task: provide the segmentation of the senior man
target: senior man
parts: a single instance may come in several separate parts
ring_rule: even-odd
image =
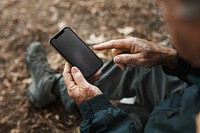
[[[158,2],[162,11],[172,37],[175,43],[174,46],[178,52],[178,57],[175,50],[170,49],[166,50],[169,54],[168,58],[164,55],[159,53],[162,48],[154,44],[138,38],[131,38],[118,40],[114,40],[94,46],[94,49],[99,50],[111,49],[114,57],[114,62],[124,71],[128,65],[130,67],[143,66],[148,67],[161,64],[163,65],[163,70],[169,74],[175,75],[188,84],[188,87],[180,90],[174,93],[162,101],[156,105],[151,101],[162,98],[162,96],[155,92],[159,92],[163,89],[161,88],[154,87],[154,81],[151,81],[153,85],[146,88],[139,88],[142,90],[136,90],[136,94],[139,98],[139,101],[147,108],[149,108],[148,102],[155,106],[148,119],[143,132],[150,133],[174,133],[181,132],[192,133],[197,131],[195,119],[200,110],[200,57],[200,0],[159,0]],[[69,94],[79,106],[83,119],[81,126],[81,132],[134,132],[138,133],[137,117],[132,117],[118,108],[113,106],[107,97],[103,94],[99,88],[87,82],[77,67],[71,67],[70,64],[66,63],[63,73],[64,78]],[[155,53],[157,52],[159,56],[150,58],[152,56],[156,56],[156,54],[152,54],[152,48]],[[164,59],[157,62],[152,59],[159,58]],[[128,83],[132,82],[132,79],[126,79]],[[127,88],[123,88],[125,92]],[[148,95],[152,95],[153,99]],[[148,92],[154,92],[149,94]]]
[[[102,72],[101,78],[97,81],[100,76],[100,72],[97,72],[89,82],[85,80],[78,68],[70,66],[67,62],[63,74],[64,78],[58,73],[51,69],[46,59],[45,51],[40,43],[33,43],[28,47],[26,55],[26,62],[33,80],[28,89],[28,94],[30,102],[37,108],[41,108],[50,104],[60,98],[67,111],[73,114],[78,105],[82,115],[83,119],[80,130],[83,132],[143,132],[157,133],[192,132],[198,131],[200,128],[196,128],[195,117],[199,121],[200,115],[197,115],[199,111],[199,99],[200,73],[199,69],[200,65],[200,41],[199,37],[200,33],[200,2],[197,0],[158,0],[159,5],[167,22],[169,30],[175,43],[176,50],[171,48],[160,46],[142,39],[132,37],[127,39],[113,40],[93,47],[97,50],[112,49],[114,61],[104,64],[101,70]],[[133,96],[137,97],[135,103],[131,105],[120,104],[119,108],[115,107],[110,103],[109,99],[119,99]],[[166,73],[171,74],[172,76],[164,74]],[[119,68],[123,70],[122,72]]]

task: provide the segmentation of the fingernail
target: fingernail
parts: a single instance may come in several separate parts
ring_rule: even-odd
[[[96,48],[97,46],[98,45],[94,45],[93,48]]]
[[[78,68],[76,67],[72,67],[72,73],[76,73],[79,72]]]

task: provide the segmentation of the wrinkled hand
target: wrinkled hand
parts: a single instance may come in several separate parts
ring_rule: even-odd
[[[96,50],[103,50],[112,49],[112,53],[114,60],[115,63],[123,70],[125,70],[126,66],[137,67],[135,66],[149,67],[153,67],[153,66],[162,64],[163,65],[170,66],[176,63],[176,54],[177,54],[176,50],[175,50],[171,48],[158,45],[155,44],[139,38],[132,37],[130,38],[124,39],[112,40],[92,47]]]
[[[70,67],[72,66],[68,63],[66,63],[65,66],[63,73],[64,80],[68,91],[69,96],[78,104],[79,104],[96,96],[102,93],[99,88],[87,82],[86,80],[79,69],[76,67]]]

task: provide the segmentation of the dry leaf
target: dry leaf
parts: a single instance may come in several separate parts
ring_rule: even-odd
[[[3,86],[4,85],[7,87],[11,86],[11,83],[7,80],[9,79],[5,79],[3,82]]]
[[[55,115],[55,119],[58,120],[60,119],[59,115]]]
[[[66,128],[65,127],[63,124],[59,123],[58,122],[57,126],[62,128]]]
[[[0,103],[3,101],[4,97],[2,96],[0,96]]]
[[[130,33],[134,32],[134,28],[132,27],[127,26],[127,27],[122,28],[118,28],[117,30],[119,33],[124,35],[125,36],[129,35]]]
[[[52,117],[52,113],[49,113],[45,115],[45,119],[49,118],[51,115]]]
[[[19,133],[20,132],[19,129],[13,129],[9,132],[12,133]]]
[[[170,42],[170,39],[165,39],[167,40],[164,40],[160,42],[159,43],[159,44],[164,46],[168,46]]]
[[[94,35],[96,34],[91,34],[87,40],[85,42],[90,45],[97,44],[101,43],[106,41],[106,39],[104,35],[102,34],[98,36]]]
[[[32,80],[31,78],[27,78],[21,81],[23,82],[21,83],[25,84],[29,84],[33,81]]]
[[[57,24],[57,25],[60,31],[62,29],[66,26],[66,22],[64,21],[62,21]]]

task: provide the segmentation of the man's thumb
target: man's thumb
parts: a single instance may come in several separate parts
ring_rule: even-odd
[[[87,84],[87,82],[84,77],[80,70],[76,67],[72,67],[71,70],[71,71],[73,78],[75,81],[77,85],[82,85]]]

